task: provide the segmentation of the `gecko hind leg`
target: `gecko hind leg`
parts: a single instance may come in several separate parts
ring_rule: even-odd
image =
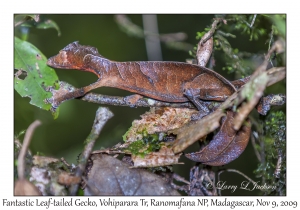
[[[187,89],[184,91],[184,95],[195,105],[199,112],[196,114],[192,115],[192,120],[197,120],[202,118],[210,113],[210,110],[205,106],[204,102],[199,99],[199,95],[194,94],[194,93],[193,89]]]

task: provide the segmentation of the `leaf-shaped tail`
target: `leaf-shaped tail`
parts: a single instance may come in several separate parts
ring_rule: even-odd
[[[214,137],[208,145],[198,152],[186,154],[186,157],[194,161],[201,162],[206,165],[216,166],[225,165],[239,157],[246,147],[248,143],[251,131],[251,124],[249,120],[246,121],[239,131],[235,131],[233,127],[234,112],[228,112],[225,120],[220,130]]]

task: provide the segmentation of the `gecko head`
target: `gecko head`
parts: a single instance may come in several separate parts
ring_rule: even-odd
[[[99,54],[96,48],[88,46],[84,46],[79,44],[78,41],[76,41],[66,46],[66,47],[59,51],[59,54],[49,58],[47,62],[47,66],[48,65],[55,68],[72,69],[83,69],[85,64],[86,64],[88,55],[94,55],[99,56]]]

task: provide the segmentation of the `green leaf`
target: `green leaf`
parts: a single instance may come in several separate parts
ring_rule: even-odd
[[[45,99],[53,97],[51,93],[44,90],[50,86],[57,89],[58,85],[58,78],[55,72],[52,68],[48,67],[46,63],[47,59],[35,46],[28,42],[20,40],[19,38],[15,37],[14,52],[14,69],[18,71],[15,74],[14,82],[15,86],[15,90],[23,97],[30,97],[31,99],[30,104],[34,105],[42,109],[47,110],[51,110],[51,105],[45,103]],[[55,119],[58,117],[58,109],[52,113]]]
[[[286,22],[285,17],[286,19],[285,15],[281,16],[283,15],[272,15],[271,18],[278,31],[280,35],[284,38],[286,37]]]
[[[59,37],[61,34],[60,29],[56,23],[57,22],[55,22],[52,20],[49,19],[42,22],[39,22],[36,27],[36,28],[41,29],[46,29],[53,28],[57,30],[58,34]]]

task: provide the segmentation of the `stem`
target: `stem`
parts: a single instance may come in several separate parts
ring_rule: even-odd
[[[200,42],[204,43],[212,37],[215,32],[217,28],[219,22],[220,23],[223,19],[221,18],[215,18],[211,28],[202,38]]]
[[[257,16],[255,13],[251,22],[251,24],[250,24],[246,21],[244,21],[250,29],[251,28],[252,28],[255,22],[256,16]]]
[[[19,180],[21,180],[25,178],[25,174],[24,176],[25,170],[25,159],[26,153],[27,151],[31,140],[34,132],[36,128],[40,125],[41,125],[41,122],[38,120],[36,120],[29,126],[25,134],[24,141],[23,140],[23,145],[19,154],[18,159],[18,168],[17,166]]]
[[[236,36],[235,35],[230,33],[226,33],[220,30],[218,30],[217,33],[221,34],[223,36],[227,37],[236,38]]]
[[[98,138],[102,129],[106,123],[113,115],[113,114],[108,108],[104,107],[100,107],[97,111],[93,126],[91,132],[87,138],[84,143],[85,146],[80,159],[77,167],[75,171],[75,176],[80,177],[81,177],[85,169],[87,162],[97,138]],[[80,184],[75,184],[70,187],[69,191],[72,196],[76,195],[79,185]]]
[[[254,14],[250,27],[251,29],[253,26],[257,15],[255,14]]]
[[[251,136],[251,142],[256,156],[259,162],[261,162],[261,158],[259,153],[257,149],[256,148],[255,138],[253,134]]]

